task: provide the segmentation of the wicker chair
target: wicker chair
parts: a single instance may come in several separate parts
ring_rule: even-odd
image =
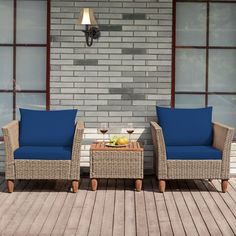
[[[84,127],[82,122],[77,122],[74,135],[72,149],[72,153],[71,160],[37,160],[21,159],[23,160],[14,159],[14,152],[19,146],[19,120],[14,120],[7,125],[2,128],[4,137],[6,157],[5,173],[5,177],[7,181],[8,192],[13,192],[14,186],[14,180],[19,179],[55,179],[72,180],[72,191],[77,192],[79,184],[80,176],[80,156],[81,144],[83,133]]]
[[[151,131],[154,148],[154,168],[156,176],[159,181],[159,188],[160,192],[165,192],[166,180],[175,179],[220,179],[222,180],[222,193],[227,191],[228,180],[230,176],[230,156],[231,144],[234,132],[234,129],[225,125],[218,123],[212,123],[213,129],[213,147],[221,151],[222,153],[222,160],[172,160],[174,159],[169,160],[167,157],[166,147],[162,128],[154,121],[150,122],[151,127]]]

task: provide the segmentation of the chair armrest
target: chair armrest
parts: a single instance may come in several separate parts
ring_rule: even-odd
[[[79,121],[78,121],[76,125],[74,137],[73,141],[72,154],[72,161],[74,158],[74,160],[79,158],[80,156],[80,152],[81,146],[83,135],[84,130],[84,126],[83,122]]]
[[[14,152],[18,147],[19,149],[19,121],[17,120],[13,120],[15,121],[12,121],[8,124],[3,127],[2,128],[3,135],[4,139],[5,150],[6,154],[6,162],[10,162],[14,160]]]
[[[222,151],[222,178],[228,179],[229,178],[230,166],[230,157],[231,145],[234,133],[234,128],[227,126],[217,122],[213,122],[213,146],[221,151]]]
[[[158,178],[159,179],[163,179],[167,178],[167,165],[166,161],[167,161],[166,155],[166,151],[164,139],[162,129],[155,121],[151,121],[150,124],[151,128],[151,132],[154,148],[154,169]]]
[[[81,148],[83,136],[84,128],[84,124],[82,121],[78,121],[76,125],[74,137],[73,142],[72,150],[71,167],[71,179],[75,179],[75,180],[80,178],[80,160]]]

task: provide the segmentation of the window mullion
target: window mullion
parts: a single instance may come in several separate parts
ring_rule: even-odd
[[[208,104],[208,85],[209,69],[209,1],[207,1],[207,8],[206,25],[206,77],[205,92],[206,92],[205,99],[205,105],[207,108]]]
[[[16,14],[17,4],[17,0],[14,0],[14,8],[13,12],[14,11],[13,17],[14,17],[13,22],[14,26],[13,24],[13,119],[16,119],[16,16],[17,12]]]

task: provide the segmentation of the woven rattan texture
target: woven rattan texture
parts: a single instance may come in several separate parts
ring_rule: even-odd
[[[74,137],[72,151],[72,156],[71,160],[67,161],[57,160],[27,160],[27,156],[25,160],[14,160],[14,152],[19,146],[19,121],[13,121],[2,128],[4,137],[5,148],[6,156],[6,164],[5,177],[12,180],[17,179],[53,179],[80,180],[80,158],[81,144],[83,136],[84,127],[82,122],[77,122]]]
[[[137,179],[143,179],[143,149],[141,148],[138,150],[122,150],[110,148],[110,150],[93,150],[91,147],[90,154],[90,178],[114,178]]]
[[[161,127],[157,123],[153,121],[150,123],[154,149],[154,168],[156,175],[158,179],[216,179],[229,179],[230,173],[229,174],[230,158],[230,151],[234,130],[233,128],[223,125],[219,123],[213,123],[213,146],[217,148],[222,151],[223,155],[221,161],[211,160],[192,160],[188,161],[182,160],[166,160],[166,153],[165,144]]]
[[[172,160],[167,162],[168,179],[205,179],[209,178],[209,173],[211,178],[218,179],[216,178],[221,178],[221,165],[222,161],[218,161],[214,160],[215,161],[203,160],[195,161],[197,160],[186,161],[184,160],[178,161]]]
[[[70,173],[71,161],[45,160],[42,161],[38,160],[15,160],[15,167],[16,171],[15,176],[16,174],[16,179],[64,179],[69,180],[70,178]]]

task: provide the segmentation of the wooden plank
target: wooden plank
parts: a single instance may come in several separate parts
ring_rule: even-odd
[[[160,231],[162,236],[169,236],[173,235],[172,227],[170,221],[170,220],[166,206],[166,205],[163,193],[158,192],[157,183],[156,179],[153,178],[152,181],[156,206],[156,209],[159,223],[160,227]]]
[[[1,204],[0,213],[0,217],[6,210],[11,204],[11,199],[16,199],[14,198],[18,196],[19,195],[13,194],[12,198],[11,195],[12,194],[9,194],[6,187],[6,183],[5,181],[1,181],[0,188],[1,189],[0,194],[0,200]],[[15,181],[15,192],[17,192],[19,190],[24,189],[24,188],[28,182],[26,181],[21,182],[17,181]],[[5,201],[6,199],[6,203]]]
[[[154,194],[153,193],[152,182],[151,178],[147,178],[149,179],[144,179],[144,194],[146,210],[147,219],[148,229],[148,235],[151,236],[153,235],[154,236],[160,235],[160,231],[157,214],[156,209]]]
[[[99,181],[95,204],[91,221],[88,235],[91,236],[96,236],[100,234],[102,223],[103,214],[104,210],[105,196],[106,192],[107,180],[103,179]]]
[[[171,191],[167,188],[165,192],[164,193],[164,197],[167,208],[168,213],[170,218],[170,220],[172,227],[174,235],[185,235],[185,233],[180,217],[176,206],[175,203],[173,196]],[[168,184],[167,185],[168,187]]]
[[[201,215],[199,218],[199,214],[194,211],[196,210],[192,210],[192,206],[191,208],[189,207],[191,213],[197,229],[200,235],[206,235],[207,233],[206,226],[211,236],[212,235],[213,235],[217,236],[222,235],[220,230],[215,221],[208,207],[201,194],[196,186],[193,181],[188,181],[186,182],[188,187],[184,184],[186,191],[190,191],[193,198],[196,204]],[[188,199],[186,199],[186,204],[188,204]]]
[[[221,192],[221,184],[219,180],[213,180],[212,183],[215,188],[216,188],[223,200],[227,205],[230,210],[234,216],[235,218],[236,216],[236,204],[234,200],[233,200],[228,192],[224,193]],[[235,191],[234,196],[236,193]]]
[[[55,187],[55,181],[54,184],[54,188],[53,188],[49,190],[49,194],[38,214],[34,221],[33,222],[29,230],[28,235],[34,236],[39,234],[46,220],[56,199],[59,194],[59,190],[60,191],[63,184],[64,183],[60,182],[61,185],[57,184]]]
[[[139,236],[148,235],[148,231],[147,218],[145,204],[144,194],[143,191],[137,192],[136,190],[135,195],[135,202],[136,216],[136,220],[137,236]]]
[[[33,187],[33,183],[28,184],[30,183],[28,181],[24,181],[20,182],[16,191],[10,194],[9,193],[5,193],[6,197],[7,197],[3,204],[1,202],[0,213],[0,235],[1,233],[9,223],[15,215],[20,207],[21,207],[23,203],[29,194],[29,192],[28,191],[24,192],[17,192],[24,190],[25,187],[29,184],[28,189],[29,187],[31,188]]]
[[[50,187],[52,188],[53,186],[52,182],[47,181],[43,181],[46,183],[45,187],[44,187],[38,195],[35,201],[29,210],[19,226],[18,227],[15,232],[16,235],[28,235],[28,232],[34,220],[37,216],[46,199],[49,194],[49,191],[45,192],[45,189],[49,189],[47,188]]]
[[[135,216],[135,206],[134,187],[134,180],[125,180],[125,235],[131,236],[136,235],[136,231]]]
[[[76,194],[71,192],[68,192],[65,201],[61,210],[59,216],[51,234],[52,235],[58,236],[60,235],[64,235],[64,233],[69,217],[74,203],[76,198]]]
[[[182,190],[182,194],[186,204],[189,210],[190,211],[195,224],[196,228],[200,235],[210,235],[207,227],[202,217],[201,212],[195,202],[191,192],[186,183],[184,180],[180,180],[182,181],[178,181],[178,185],[181,190]],[[195,190],[199,190],[196,187],[195,185]],[[188,184],[188,181],[187,182]]]
[[[22,203],[21,205],[18,209],[16,213],[9,223],[2,232],[3,235],[13,235],[15,231],[20,224],[31,207],[37,198],[42,186],[42,184],[40,181],[39,183],[35,181],[33,184],[33,188],[26,188],[26,192],[30,192],[27,197]]]
[[[104,211],[102,222],[101,231],[101,236],[111,236],[113,231],[114,210],[115,206],[115,191],[116,181],[113,179],[109,179],[108,181],[106,194],[105,198]]]
[[[171,190],[173,194],[173,198],[174,200],[180,216],[184,229],[185,229],[186,235],[190,235],[193,236],[198,235],[196,228],[191,215],[188,209],[184,199],[181,191],[178,186],[176,181],[170,181],[169,184]],[[193,198],[192,201],[188,203],[190,204],[195,204]]]
[[[234,183],[232,179],[231,180],[230,178],[229,183],[227,190],[228,193],[234,201],[235,203],[236,201],[236,186],[234,189],[234,187],[236,184],[234,186]]]
[[[48,214],[45,222],[39,234],[40,235],[50,235],[54,227],[60,213],[63,206],[68,193],[65,190],[65,186],[69,185],[63,181],[58,181],[57,185],[59,185],[58,188],[61,188],[61,192],[58,193],[52,206],[49,213]]]
[[[217,223],[223,235],[234,235],[233,231],[232,230],[228,224],[214,200],[212,199],[211,195],[207,190],[204,184],[200,180],[196,180],[194,181],[201,192],[202,195],[211,212]]]
[[[206,188],[209,192],[212,197],[220,210],[223,216],[229,225],[231,229],[234,233],[235,236],[236,234],[236,219],[233,214],[230,210],[228,206],[223,199],[223,195],[225,195],[225,193],[219,192],[218,192],[214,186],[214,185],[209,184],[209,182],[203,181],[202,183],[204,184]],[[221,193],[221,195],[219,194]]]
[[[125,225],[124,224],[125,220],[124,219],[124,205],[125,207],[124,200],[124,181],[122,180],[117,180],[116,192],[115,199],[114,219],[113,232],[113,236],[123,236],[124,234]]]
[[[66,236],[70,236],[75,235],[77,230],[78,226],[80,220],[83,207],[87,194],[89,186],[90,179],[88,178],[84,178],[86,179],[82,179],[81,182],[78,193],[77,194],[76,199],[73,206],[71,213],[68,220],[64,234]]]
[[[88,233],[89,228],[93,211],[96,198],[97,191],[90,191],[92,190],[88,191],[83,207],[81,217],[76,233],[76,235],[87,235]]]
[[[10,194],[4,192],[2,193],[5,197],[0,209],[0,235],[25,235],[30,236],[39,235],[51,235],[49,234],[70,236],[77,235],[99,235],[103,236],[120,235],[132,236],[133,235],[173,235],[173,230],[172,228],[174,224],[184,229],[183,235],[236,235],[236,183],[234,179],[230,180],[230,184],[227,193],[221,193],[221,185],[219,180],[213,180],[212,185],[205,181],[177,181],[169,182],[167,190],[164,194],[158,192],[156,181],[154,178],[151,179],[147,178],[144,181],[144,191],[139,193],[134,191],[134,180],[119,180],[115,190],[115,180],[108,180],[107,188],[105,188],[106,180],[101,181],[98,192],[88,191],[89,179],[83,179],[78,193],[74,194],[66,192],[67,182],[59,182],[54,189],[50,187],[45,187],[41,188],[37,183],[44,183],[41,181],[37,182],[33,181],[22,181],[16,184],[16,191]],[[44,182],[47,186],[55,182]],[[174,228],[176,234],[180,233]],[[64,200],[62,196],[65,195]]]
[[[11,206],[14,201],[15,201],[18,196],[17,192],[22,190],[27,186],[28,182],[29,181],[24,181],[20,182],[16,181],[15,192],[11,193],[11,194],[7,192],[6,186],[5,183],[6,182],[2,182],[0,186],[2,188],[2,192],[0,192],[0,200],[1,204],[0,211],[0,218],[7,209],[8,211],[9,206]]]

